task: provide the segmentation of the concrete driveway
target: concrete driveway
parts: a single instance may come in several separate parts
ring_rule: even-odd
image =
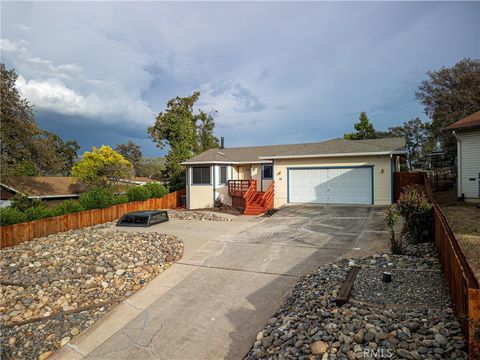
[[[107,315],[55,354],[54,358],[74,359],[240,359],[247,353],[257,334],[275,312],[300,276],[323,264],[342,256],[360,256],[387,249],[388,234],[383,218],[383,208],[368,206],[316,206],[299,205],[285,207],[270,218],[236,217],[233,222],[211,222],[171,221],[142,231],[159,231],[176,235],[184,240],[186,252],[183,258],[141,290],[116,307]]]

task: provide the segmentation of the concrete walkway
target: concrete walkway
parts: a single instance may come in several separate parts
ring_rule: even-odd
[[[179,236],[185,243],[185,254],[181,260],[118,306],[54,355],[55,359],[240,359],[247,353],[255,338],[256,333],[261,330],[278,308],[300,276],[323,264],[345,255],[366,254],[382,250],[386,247],[388,235],[383,219],[383,209],[369,206],[287,206],[270,218],[237,217],[233,222],[206,222],[174,221],[141,231],[159,231]]]

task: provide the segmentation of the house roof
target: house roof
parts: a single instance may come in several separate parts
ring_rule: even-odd
[[[218,149],[211,149],[200,154],[182,163],[183,165],[209,163],[244,163],[267,162],[277,158],[316,157],[352,156],[371,155],[385,155],[394,153],[401,154],[405,153],[405,138],[391,138],[359,140],[350,140],[339,138],[329,140],[315,143],[293,144],[249,147],[242,147]]]
[[[480,128],[480,111],[478,111],[456,122],[448,127],[447,128],[447,129],[452,130],[463,130],[476,128]]]
[[[55,177],[33,176],[13,176],[2,180],[2,185],[18,193],[21,193],[28,196],[43,197],[51,197],[72,196],[77,195],[86,191],[86,186],[79,181],[79,179],[72,177]]]

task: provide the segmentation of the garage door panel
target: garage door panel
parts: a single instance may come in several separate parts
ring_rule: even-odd
[[[320,203],[343,204],[371,204],[372,200],[372,179],[370,166],[363,168],[323,168],[301,169],[290,169],[289,174],[289,201],[300,203]]]

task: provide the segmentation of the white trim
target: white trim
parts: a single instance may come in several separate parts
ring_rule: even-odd
[[[47,199],[52,198],[50,199],[61,198],[69,198],[80,197],[81,194],[66,194],[64,195],[32,195],[27,197],[30,199]]]
[[[453,131],[453,134],[457,141],[457,196],[459,199],[462,195],[462,180],[461,155],[462,153],[461,140],[459,136],[456,132],[457,131]]]
[[[299,158],[303,158],[334,157],[338,157],[361,156],[369,156],[384,155],[388,155],[405,154],[407,151],[385,151],[381,152],[367,152],[345,153],[319,154],[297,155],[275,156],[262,156],[258,158],[263,159],[280,159]]]
[[[227,165],[234,164],[238,165],[247,164],[255,164],[272,163],[272,161],[264,160],[257,160],[255,161],[247,161],[243,162],[233,161],[204,161],[186,162],[182,162],[181,165],[194,165],[213,164],[223,164]]]

